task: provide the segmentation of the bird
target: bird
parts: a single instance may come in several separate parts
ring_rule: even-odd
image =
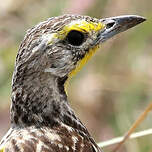
[[[10,128],[6,134],[2,139],[0,143],[0,152],[102,152],[85,126],[74,112],[69,103],[66,88],[67,81],[81,69],[100,47],[102,43],[121,32],[125,31],[147,20],[143,17],[135,15],[128,15],[104,18],[98,19],[93,17],[87,16],[67,14],[59,16],[50,18],[36,25],[29,29],[20,45],[16,58],[14,71],[12,81],[11,104],[10,117],[11,124]]]

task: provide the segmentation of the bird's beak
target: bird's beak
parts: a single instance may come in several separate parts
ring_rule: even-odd
[[[124,15],[126,16],[121,16],[106,18],[100,20],[103,25],[105,25],[105,28],[101,31],[99,33],[97,37],[98,37],[96,43],[98,44],[105,41],[110,38],[119,33],[127,30],[145,21],[146,19],[144,17],[133,15]]]

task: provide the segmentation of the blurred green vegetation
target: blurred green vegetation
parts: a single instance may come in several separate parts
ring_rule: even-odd
[[[39,22],[48,18],[48,17],[61,15],[67,13],[73,13],[89,15],[97,18],[127,14],[135,14],[144,16],[148,19],[146,22],[126,32],[119,35],[103,44],[101,48],[80,73],[71,80],[69,87],[69,99],[72,106],[75,110],[96,140],[97,141],[101,141],[113,138],[124,134],[143,111],[147,105],[151,102],[152,96],[152,29],[151,31],[152,23],[152,1],[148,0],[143,1],[135,0],[116,0],[118,1],[112,0],[60,0],[33,0],[29,1],[19,0],[6,0],[5,1],[0,0],[0,80],[0,136],[3,136],[6,132],[9,126],[9,118],[8,114],[10,102],[11,88],[11,79],[14,67],[15,58],[19,45],[25,34],[26,30]],[[129,141],[121,149],[122,152],[127,152],[131,151],[136,152],[150,152],[152,149],[152,136],[148,136]],[[143,130],[151,127],[152,112],[148,116],[136,131]],[[104,152],[109,151],[113,147],[106,147]]]

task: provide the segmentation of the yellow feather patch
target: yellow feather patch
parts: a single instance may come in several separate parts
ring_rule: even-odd
[[[91,33],[89,32],[94,31],[96,32],[101,30],[105,28],[105,24],[103,24],[100,22],[96,23],[98,22],[88,22],[84,20],[77,20],[73,21],[67,25],[63,27],[63,29],[57,33],[47,34],[43,36],[44,38],[44,39],[48,40],[48,44],[52,44],[56,39],[60,39],[63,40],[71,30],[75,30],[86,33]]]
[[[71,72],[68,77],[68,80],[78,73],[87,62],[94,54],[98,49],[99,47],[99,45],[96,46],[88,51],[88,52],[84,57],[82,60],[78,61],[76,68],[72,71]],[[67,94],[67,89],[69,81],[66,81],[65,86],[65,90]]]
[[[88,51],[88,52],[82,60],[78,61],[76,68],[72,71],[71,72],[69,75],[70,78],[75,75],[78,73],[76,72],[79,72],[82,68],[93,55],[96,51],[98,48],[98,46],[95,46],[95,47]]]
[[[59,33],[60,36],[59,37],[60,39],[64,39],[64,38],[71,30],[75,30],[88,33],[92,31],[96,31],[96,32],[103,29],[105,26],[105,25],[100,22],[96,23],[97,22],[88,22],[84,20],[77,20],[75,21],[74,21],[64,27],[63,30],[62,29]]]

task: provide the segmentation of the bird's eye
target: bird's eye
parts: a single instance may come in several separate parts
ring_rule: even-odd
[[[84,41],[85,37],[84,33],[80,32],[81,31],[71,30],[68,34],[66,38],[69,44],[73,45],[74,46],[80,46]]]

